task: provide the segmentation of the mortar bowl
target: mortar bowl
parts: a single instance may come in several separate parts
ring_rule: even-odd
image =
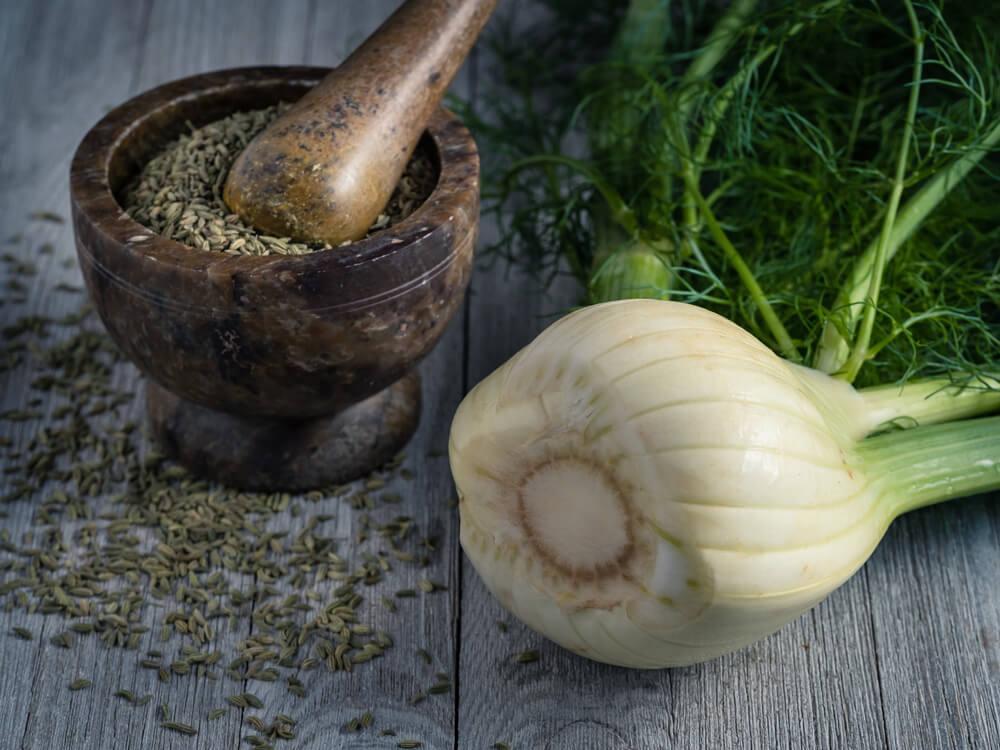
[[[478,227],[479,161],[472,135],[454,115],[441,108],[429,124],[422,142],[438,168],[437,182],[430,196],[408,218],[361,241],[304,255],[232,255],[196,249],[156,234],[128,217],[119,200],[124,188],[159,150],[182,133],[234,113],[297,99],[330,71],[311,67],[255,67],[218,71],[178,80],[145,92],[111,111],[85,135],[72,161],[70,182],[73,224],[78,257],[90,298],[114,342],[147,378],[147,409],[151,432],[163,450],[195,472],[237,487],[264,490],[298,490],[349,481],[388,461],[408,441],[420,417],[420,382],[415,367],[432,349],[461,304],[470,276]]]

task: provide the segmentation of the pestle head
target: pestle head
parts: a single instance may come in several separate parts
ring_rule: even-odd
[[[342,64],[249,143],[235,161],[227,177],[223,193],[227,205],[251,225],[269,234],[337,245],[362,238],[388,202],[430,118],[496,5],[497,0],[408,0]]]

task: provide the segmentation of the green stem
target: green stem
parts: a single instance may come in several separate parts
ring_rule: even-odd
[[[924,45],[922,31],[911,1],[904,0],[914,39],[914,63],[911,87],[898,159],[887,211],[877,247],[859,333],[849,354],[843,369],[843,378],[849,382],[853,382],[868,355],[883,275],[889,260],[889,243],[903,192],[910,145],[914,129],[922,77]]]
[[[670,115],[675,121],[675,129],[684,142],[686,162],[680,166],[682,172],[694,170],[693,165],[688,164],[690,152],[687,146],[687,124],[693,107],[697,98],[695,84],[708,76],[723,58],[734,40],[756,6],[757,0],[735,0],[712,29],[704,45],[695,55],[681,79],[676,110]],[[697,222],[697,215],[688,192],[684,194],[682,211],[685,231],[691,232],[695,229]],[[685,246],[681,250],[682,256],[688,255],[689,248]]]
[[[623,20],[615,35],[607,60],[625,63],[647,63],[651,59],[661,56],[668,37],[670,14],[670,0],[631,0]]]
[[[947,423],[883,434],[861,441],[856,448],[871,475],[887,495],[895,515],[939,502],[1000,489],[1000,416]]]
[[[627,195],[635,190],[633,161],[641,154],[643,135],[643,112],[632,99],[637,81],[653,70],[662,59],[670,29],[670,0],[631,0],[621,24],[615,34],[609,54],[602,65],[587,69],[582,75],[581,82],[588,94],[576,111],[585,116],[592,159],[601,165],[606,177],[621,192]]]
[[[1000,144],[1000,120],[998,120],[975,147],[971,147],[947,167],[936,173],[900,210],[886,247],[886,261],[890,260],[921,224],[982,159],[988,153]],[[841,370],[847,360],[850,347],[847,338],[853,332],[868,289],[881,238],[866,249],[854,267],[848,280],[835,302],[833,315],[837,318],[825,324],[813,366],[829,374]]]
[[[866,388],[859,391],[866,404],[866,414],[870,419],[869,432],[894,422],[908,427],[912,424],[923,425],[959,420],[1000,411],[1000,380],[989,377],[982,377],[977,380],[960,381],[942,378],[920,381],[911,381],[901,385],[889,385]]]
[[[713,102],[695,147],[694,158],[696,165],[700,166],[705,160],[719,124],[723,119],[728,108],[735,95],[737,90],[778,48],[778,44],[772,44],[759,51],[746,66],[742,68],[723,85]]]
[[[767,298],[750,269],[746,264],[739,252],[728,238],[701,193],[697,183],[691,173],[684,173],[687,188],[697,204],[703,220],[710,234],[723,251],[745,286],[776,342],[780,354],[791,361],[800,361],[800,356],[790,336],[771,306]]]
[[[755,8],[758,0],[735,0],[713,28],[704,45],[693,59],[684,74],[681,83],[682,98],[678,108],[680,124],[685,125],[695,98],[690,93],[691,86],[709,75],[726,54],[733,41]]]
[[[735,94],[737,88],[777,49],[777,45],[771,45],[757,54],[750,63],[728,80],[714,100],[696,144],[692,159],[685,154],[681,167],[685,183],[697,182],[701,175],[701,166],[705,161],[718,127]],[[690,189],[684,191],[682,202],[682,226],[686,239],[682,247],[681,259],[687,257],[699,231],[699,225],[695,199]]]
[[[698,185],[698,171],[693,160],[687,155],[687,144],[685,139],[683,150],[681,166],[681,175],[685,184],[685,188],[682,198],[682,215],[681,228],[682,240],[680,257],[682,261],[690,256],[692,246],[699,232],[699,223],[696,198],[694,198],[690,184]]]
[[[627,299],[643,298],[652,299],[669,299],[673,278],[673,274],[667,259],[669,248],[664,244],[637,242],[630,243],[603,257],[588,283],[588,304]]]

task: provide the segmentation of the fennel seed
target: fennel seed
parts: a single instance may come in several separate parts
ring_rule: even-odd
[[[141,172],[124,190],[123,205],[130,217],[158,234],[201,250],[239,255],[258,255],[275,254],[300,255],[331,247],[326,244],[310,244],[260,233],[245,223],[225,205],[222,194],[225,179],[234,160],[251,139],[289,107],[286,103],[263,109],[236,113],[181,135],[145,165]],[[424,202],[433,190],[437,177],[433,160],[425,148],[417,147],[388,203],[369,230],[369,236],[406,218]],[[384,485],[384,481],[377,477],[367,481],[373,490]],[[146,239],[140,234],[133,241]]]
[[[28,217],[33,220],[61,224],[65,223],[64,217],[57,213],[45,210],[33,211]]]
[[[266,733],[266,725],[263,720],[256,716],[250,716],[245,717],[244,721],[260,733]]]
[[[531,649],[523,651],[516,655],[515,660],[517,663],[524,664],[537,662],[541,656],[537,650]]]
[[[169,730],[186,735],[193,736],[198,734],[198,730],[194,726],[184,723],[173,721],[160,721],[160,727]]]

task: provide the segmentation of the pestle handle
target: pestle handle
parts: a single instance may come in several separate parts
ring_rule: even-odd
[[[361,238],[385,207],[434,111],[495,7],[498,0],[408,0],[340,66],[250,142],[233,164],[223,188],[226,205],[255,227],[270,234],[335,245]]]

